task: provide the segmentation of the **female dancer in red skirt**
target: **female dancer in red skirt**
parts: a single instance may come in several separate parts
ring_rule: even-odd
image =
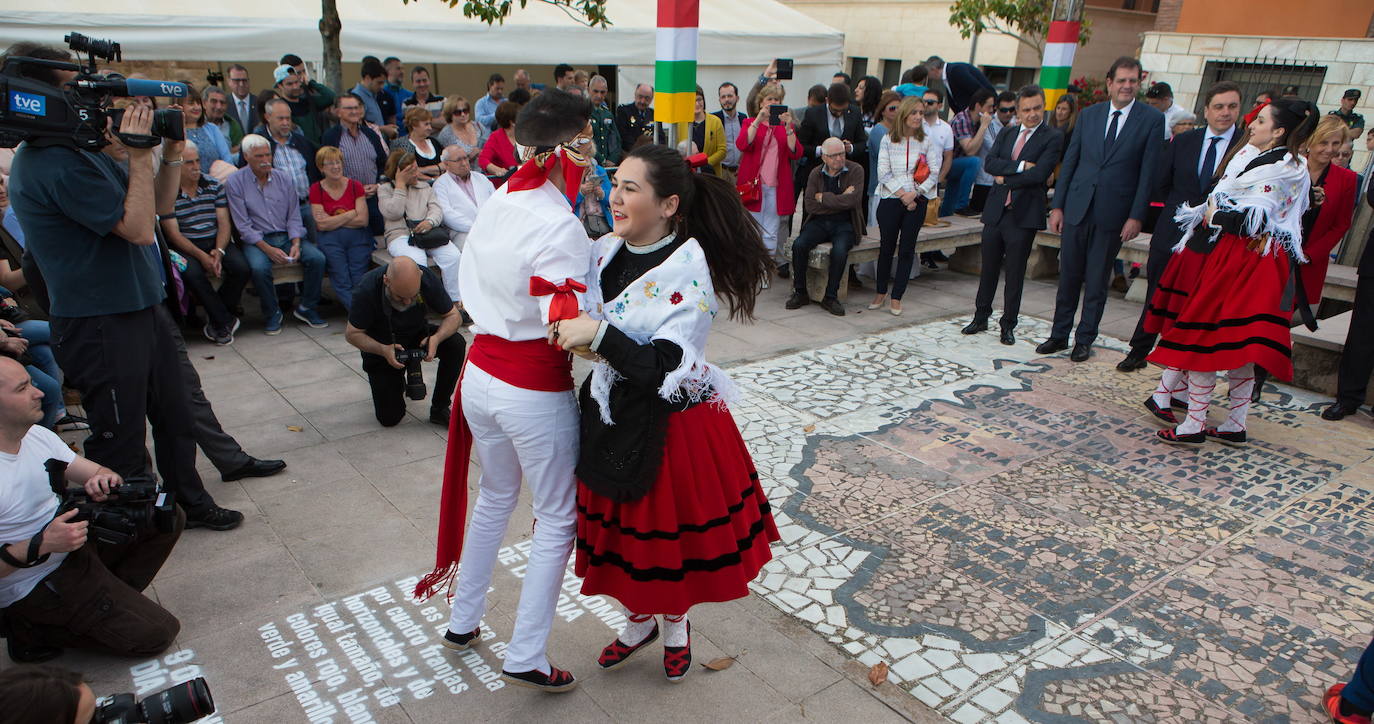
[[[550,340],[597,361],[581,392],[582,413],[575,571],[584,578],[583,595],[610,595],[624,604],[629,621],[620,637],[603,650],[597,662],[606,670],[618,666],[661,635],[655,614],[663,617],[664,667],[669,680],[679,681],[690,668],[690,625],[685,614],[694,604],[739,599],[771,555],[769,544],[779,537],[749,454],[726,404],[735,391],[726,374],[703,358],[708,333],[717,309],[716,292],[726,299],[732,318],[751,319],[755,298],[771,265],[758,228],[730,184],[714,176],[694,173],[674,149],[650,144],[633,151],[618,168],[611,200],[615,231],[593,245],[587,297],[592,313],[550,325]]]
[[[1157,432],[1159,439],[1172,444],[1203,445],[1209,438],[1238,447],[1247,443],[1246,422],[1257,365],[1279,379],[1292,378],[1290,321],[1294,302],[1292,267],[1307,260],[1302,251],[1302,217],[1309,204],[1310,180],[1304,159],[1296,152],[1319,119],[1313,104],[1297,99],[1279,99],[1262,109],[1248,129],[1248,140],[1223,167],[1226,172],[1208,196],[1207,206],[1181,207],[1175,220],[1188,230],[1157,289],[1147,324],[1161,331],[1161,340],[1148,360],[1166,367],[1159,387],[1146,405],[1159,420],[1172,422],[1173,412],[1168,407],[1173,393],[1186,386],[1188,394],[1188,416],[1174,428]],[[1228,372],[1230,409],[1226,421],[1214,428],[1205,424],[1218,370]]]

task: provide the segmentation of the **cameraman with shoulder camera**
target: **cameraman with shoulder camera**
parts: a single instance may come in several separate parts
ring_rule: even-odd
[[[50,304],[53,350],[69,384],[81,392],[91,429],[84,448],[86,455],[127,477],[146,472],[145,419],[152,424],[158,470],[188,516],[187,526],[226,530],[239,526],[243,514],[219,507],[204,488],[196,467],[190,395],[181,370],[168,315],[155,312],[165,295],[155,234],[156,213],[172,215],[179,182],[183,140],[162,139],[161,167],[154,173],[153,111],[137,103],[125,110],[118,134],[129,154],[127,171],[104,153],[83,150],[68,138],[50,135],[25,142],[16,152],[10,179],[11,201],[23,227],[28,247],[47,285]],[[19,60],[19,76],[61,89],[77,72]],[[5,56],[70,61],[69,52],[22,42],[7,49]],[[100,119],[100,109],[82,108]]]
[[[383,426],[394,426],[402,420],[406,411],[405,395],[416,401],[426,396],[420,363],[439,360],[429,422],[448,427],[453,395],[465,353],[466,341],[457,332],[461,322],[460,312],[450,299],[437,275],[406,257],[397,257],[386,267],[374,269],[363,276],[354,291],[345,335],[348,342],[362,351],[363,370],[368,374],[376,417]],[[426,310],[442,316],[441,324],[436,327],[426,320]]]
[[[185,519],[179,512],[171,532],[141,531],[134,541],[123,545],[87,542],[89,522],[73,520],[79,511],[69,510],[57,515],[62,503],[50,484],[45,462],[53,459],[66,464],[65,481],[83,487],[92,500],[100,502],[117,493],[124,480],[114,471],[73,453],[57,435],[36,424],[42,417],[42,393],[33,386],[26,370],[15,360],[0,357],[0,613],[11,659],[17,662],[38,662],[60,655],[63,647],[87,648],[128,656],[153,656],[169,646],[180,628],[174,615],[141,594],[161,568],[180,535]]]

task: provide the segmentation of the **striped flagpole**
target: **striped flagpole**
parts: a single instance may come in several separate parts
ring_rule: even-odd
[[[1051,23],[1046,40],[1040,77],[1040,84],[1045,92],[1047,109],[1053,109],[1058,99],[1067,92],[1071,68],[1078,43],[1081,23],[1076,21],[1062,21],[1056,20]]]
[[[692,123],[695,113],[695,94],[698,44],[699,0],[657,0],[657,19],[654,117],[657,122],[665,124]]]

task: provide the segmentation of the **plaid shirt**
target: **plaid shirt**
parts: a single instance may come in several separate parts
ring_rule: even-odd
[[[274,167],[281,169],[287,173],[292,181],[298,197],[302,202],[308,197],[310,185],[306,164],[307,162],[298,151],[287,143],[278,143],[274,154],[273,163]]]
[[[972,120],[969,109],[965,109],[949,120],[956,140],[953,157],[958,158],[967,155],[964,151],[960,142],[965,139],[970,138],[974,135],[977,129],[977,124]]]

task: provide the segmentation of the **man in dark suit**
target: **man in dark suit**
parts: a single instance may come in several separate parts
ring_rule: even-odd
[[[1041,355],[1068,349],[1080,295],[1084,302],[1070,358],[1077,363],[1089,359],[1104,308],[1112,264],[1122,244],[1138,236],[1145,216],[1163,139],[1163,113],[1135,99],[1143,70],[1138,60],[1126,56],[1116,60],[1107,73],[1108,102],[1093,104],[1081,112],[1062,162],[1048,224],[1051,232],[1061,233],[1060,272],[1053,327],[1050,338],[1036,348]]]
[[[1045,95],[1039,86],[1027,85],[1018,92],[1016,104],[1019,124],[1010,124],[1000,132],[984,163],[984,169],[995,177],[982,216],[984,224],[981,245],[982,261],[980,283],[976,299],[974,320],[962,330],[964,334],[973,334],[987,330],[1000,271],[1005,264],[1006,278],[1000,340],[1005,345],[1015,344],[1014,329],[1017,323],[1027,260],[1036,231],[1046,227],[1047,182],[1062,154],[1063,133],[1045,123]]]
[[[246,131],[256,128],[262,121],[261,113],[250,85],[248,70],[243,66],[237,63],[229,66],[226,72],[226,78],[230,93],[227,113]]]
[[[1146,272],[1147,286],[1146,304],[1131,340],[1131,352],[1116,366],[1119,371],[1128,372],[1146,367],[1146,357],[1154,347],[1158,335],[1144,331],[1143,326],[1155,289],[1182,234],[1173,218],[1180,204],[1202,204],[1214,177],[1227,153],[1239,143],[1243,134],[1238,125],[1242,95],[1238,85],[1227,80],[1211,85],[1205,97],[1205,127],[1179,134],[1168,143],[1161,153],[1153,198],[1163,200],[1164,206],[1152,236]]]
[[[1374,229],[1371,229],[1357,268],[1357,282],[1353,311],[1339,366],[1336,401],[1321,414],[1324,419],[1335,421],[1355,413],[1366,398],[1371,374],[1374,370],[1374,319]],[[1374,208],[1374,183],[1366,191],[1366,202]]]
[[[805,109],[796,137],[803,147],[803,157],[796,177],[804,180],[809,179],[811,171],[823,163],[822,145],[827,138],[838,138],[844,143],[846,159],[865,167],[867,158],[867,134],[864,129],[860,110],[851,104],[852,92],[847,84],[835,83],[827,90],[825,103]],[[799,192],[805,188],[803,184],[796,187]]]

